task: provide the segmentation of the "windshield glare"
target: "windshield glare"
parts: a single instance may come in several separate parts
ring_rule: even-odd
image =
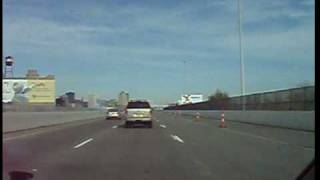
[[[315,0],[3,0],[2,85],[2,150],[3,180],[19,179],[23,176],[30,180],[292,180],[314,171],[315,145],[315,53]]]

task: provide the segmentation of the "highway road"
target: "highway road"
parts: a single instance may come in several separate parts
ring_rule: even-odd
[[[105,180],[109,179],[116,180],[164,180],[168,179],[181,180],[191,180],[196,179],[200,180],[225,179],[236,180],[245,179],[275,179],[290,180],[295,178],[300,172],[314,157],[314,132],[309,132],[231,122],[225,119],[227,128],[219,128],[219,120],[196,118],[163,111],[155,111],[153,115],[154,119],[154,125],[153,129],[139,127],[126,129],[122,126],[125,121],[119,120],[107,120],[100,118],[87,122],[83,121],[65,125],[3,135],[3,178],[8,179],[8,171],[21,170],[33,173],[35,180],[76,180]]]

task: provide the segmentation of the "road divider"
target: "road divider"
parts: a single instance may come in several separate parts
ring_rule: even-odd
[[[55,125],[84,120],[91,120],[99,118],[105,118],[105,113],[101,111],[73,111],[71,112],[7,112],[3,113],[3,133],[7,133],[12,132],[24,130]]]
[[[196,112],[195,121],[198,121],[196,122],[200,121],[200,113],[198,112]]]
[[[207,118],[205,119],[220,121],[221,119],[221,113],[224,112],[225,116],[228,117],[228,122],[235,122],[252,124],[257,125],[269,126],[290,129],[296,130],[309,131],[314,132],[315,128],[315,111],[260,111],[256,111],[248,110],[250,111],[232,110],[223,110],[225,111],[217,110],[180,110],[177,112],[181,112],[181,115],[194,117],[195,112],[201,112],[201,118]],[[170,110],[164,110],[170,113]]]
[[[94,139],[91,138],[73,147],[75,149],[80,147],[92,141]]]
[[[218,127],[222,128],[226,128],[224,116],[224,112],[223,111],[221,115],[221,119],[220,126]]]

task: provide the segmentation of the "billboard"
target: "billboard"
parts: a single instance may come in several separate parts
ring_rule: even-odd
[[[181,97],[181,101],[180,99],[179,104],[183,104],[196,103],[203,102],[203,95],[199,94],[194,94],[192,95],[182,95]]]
[[[53,79],[3,79],[2,83],[3,87],[3,97],[2,102],[5,103],[16,102],[37,103],[55,103],[55,80]]]

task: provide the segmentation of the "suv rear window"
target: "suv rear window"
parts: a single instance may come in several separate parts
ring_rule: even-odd
[[[110,112],[118,112],[118,109],[111,109],[107,110]]]
[[[127,108],[150,108],[150,106],[148,102],[129,102]]]

